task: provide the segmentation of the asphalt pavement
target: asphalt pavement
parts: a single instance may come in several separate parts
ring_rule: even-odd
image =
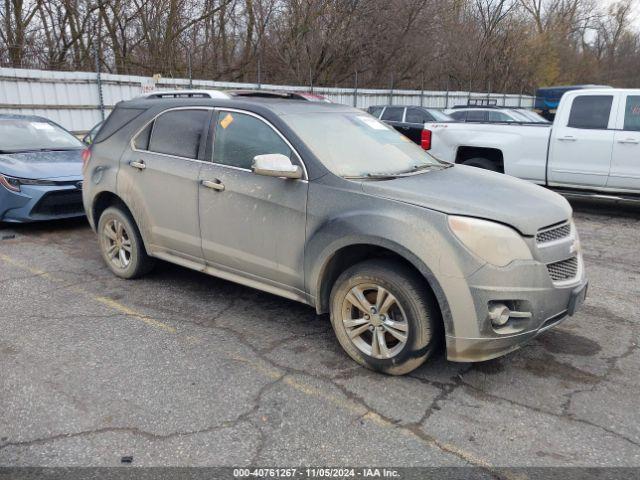
[[[238,466],[259,465],[374,466],[479,466],[488,469],[505,466],[640,466],[640,209],[593,202],[574,203],[590,284],[589,297],[579,313],[518,351],[499,359],[474,365],[447,362],[441,355],[406,377],[387,377],[356,366],[340,349],[326,316],[318,316],[307,306],[165,263],[144,279],[126,282],[113,276],[102,263],[95,236],[83,220],[31,225],[0,227],[0,466],[119,466],[123,456],[132,456],[134,466]]]

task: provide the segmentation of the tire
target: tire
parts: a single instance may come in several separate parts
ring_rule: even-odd
[[[435,300],[428,290],[424,278],[400,262],[384,259],[373,259],[354,265],[341,274],[333,286],[330,298],[330,315],[332,326],[340,344],[349,356],[358,363],[370,369],[392,375],[402,375],[410,372],[424,363],[439,348],[442,336],[441,319]],[[374,343],[374,338],[381,332],[386,353],[380,343]],[[375,304],[380,309],[372,312],[369,307]],[[360,292],[368,303],[363,305],[361,299]],[[364,313],[365,308],[370,310],[368,315]]]
[[[146,251],[137,226],[128,213],[116,206],[107,208],[101,215],[98,224],[98,231],[100,249],[104,260],[107,265],[116,276],[126,279],[132,279],[137,278],[151,271],[155,264],[155,259],[149,257]]]
[[[464,165],[471,166],[488,170],[496,172],[499,172],[498,166],[495,162],[486,158],[478,157],[477,158],[473,158],[466,160],[461,163]]]

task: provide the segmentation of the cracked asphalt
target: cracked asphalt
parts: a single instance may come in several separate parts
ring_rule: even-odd
[[[309,307],[165,263],[144,279],[123,282],[108,272],[99,255],[95,235],[83,221],[0,227],[0,466],[118,466],[122,456],[132,455],[136,466],[288,466],[479,466],[485,469],[522,466],[640,466],[640,209],[603,203],[573,202],[591,284],[588,300],[579,313],[520,350],[501,359],[477,364],[455,364],[440,356],[406,377],[388,377],[359,368],[339,349],[326,316],[319,316]]]

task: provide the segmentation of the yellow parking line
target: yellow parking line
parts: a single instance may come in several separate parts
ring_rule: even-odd
[[[174,334],[178,331],[173,327],[134,310],[112,299],[102,296],[95,295],[77,286],[70,289],[76,292],[82,294],[110,308],[131,318],[141,321],[147,325]],[[57,283],[65,282],[65,280],[56,277],[47,272],[31,267],[4,254],[0,254],[0,260],[14,266],[28,271],[32,273]]]
[[[96,301],[124,314],[139,320],[144,323],[152,327],[157,328],[174,334],[178,331],[174,327],[137,312],[126,306],[112,299],[105,297],[95,296],[88,294]]]

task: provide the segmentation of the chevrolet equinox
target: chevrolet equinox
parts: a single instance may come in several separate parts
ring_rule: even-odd
[[[131,280],[150,271],[157,258],[314,306],[318,314],[327,312],[340,345],[353,360],[369,368],[391,374],[404,374],[418,367],[444,343],[448,360],[465,362],[488,360],[512,351],[574,313],[585,298],[587,285],[578,237],[568,202],[556,193],[518,179],[479,169],[441,162],[391,128],[363,111],[337,104],[249,98],[136,99],[118,104],[99,132],[91,148],[85,152],[83,200],[89,222],[98,235],[101,254],[114,275]]]

